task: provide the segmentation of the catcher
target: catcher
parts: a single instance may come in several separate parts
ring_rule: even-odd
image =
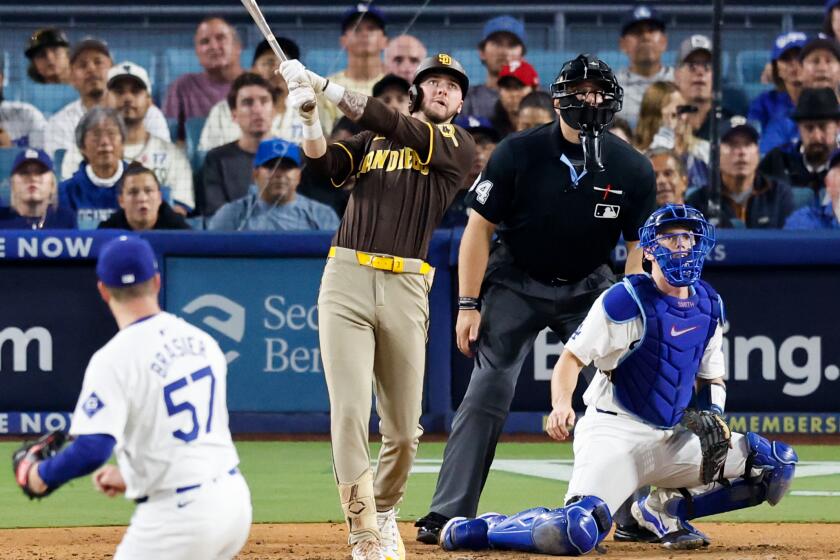
[[[588,409],[576,428],[574,443],[575,462],[564,507],[553,510],[534,508],[511,517],[490,514],[474,519],[453,519],[441,530],[440,545],[445,549],[496,547],[562,555],[577,555],[589,552],[609,533],[614,511],[638,488],[652,484],[659,488],[631,505],[632,516],[641,526],[653,532],[661,545],[671,549],[692,549],[710,545],[708,537],[689,523],[691,519],[764,503],[778,504],[791,484],[798,459],[792,447],[780,442],[771,442],[756,433],[732,434],[722,416],[726,398],[722,346],[723,302],[711,286],[700,279],[704,259],[714,245],[714,229],[696,209],[683,205],[668,205],[654,212],[640,230],[640,245],[653,273],[631,275],[602,294],[567,344],[554,369],[551,385],[553,410],[547,420],[547,433],[556,440],[567,439],[575,418],[571,400],[581,368],[593,361],[599,370],[583,397]]]
[[[94,472],[93,481],[96,489],[112,497],[121,493],[138,504],[115,556],[116,560],[151,559],[233,558],[247,541],[252,515],[250,492],[238,468],[238,456],[230,435],[226,399],[226,359],[215,341],[207,334],[158,307],[160,277],[151,245],[140,237],[122,236],[108,242],[99,253],[97,271],[99,292],[116,319],[120,331],[90,359],[70,431],[77,439],[59,452],[65,436],[54,432],[18,450],[12,455],[15,480],[29,498],[45,497],[69,480]],[[104,465],[114,451],[119,465]]]

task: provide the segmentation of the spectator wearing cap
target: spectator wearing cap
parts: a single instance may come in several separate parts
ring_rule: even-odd
[[[765,177],[758,172],[759,155],[758,144],[759,135],[756,129],[750,125],[744,116],[735,116],[723,122],[720,158],[721,200],[720,228],[780,229],[793,209],[793,193],[787,184]],[[686,203],[708,214],[709,196],[708,187],[696,190],[688,195]]]
[[[523,97],[519,104],[516,130],[520,131],[535,127],[544,124],[550,123],[556,120],[556,114],[551,96],[547,93],[543,91],[532,91]]]
[[[664,148],[655,148],[644,153],[650,160],[653,167],[656,179],[656,206],[662,206],[666,204],[685,204],[685,196],[688,189],[688,175],[682,159],[675,151]]]
[[[20,152],[14,160],[10,176],[11,190],[10,207],[0,207],[0,229],[76,229],[75,215],[72,211],[58,207],[58,198],[57,183],[51,159],[42,149],[28,148]]]
[[[520,20],[508,15],[503,15],[489,20],[484,24],[482,39],[478,46],[479,56],[486,71],[486,76],[484,84],[471,85],[464,101],[464,106],[460,113],[492,119],[496,111],[496,105],[499,99],[498,82],[501,70],[505,66],[522,59],[526,52],[526,39],[525,26]]]
[[[126,128],[126,136],[123,152],[124,161],[138,162],[154,171],[160,184],[167,188],[174,202],[175,211],[185,215],[194,208],[193,172],[182,150],[169,141],[154,135],[147,131],[145,124],[146,115],[152,106],[151,92],[151,84],[148,74],[144,68],[130,61],[125,61],[115,65],[109,70],[107,84],[109,104],[121,114]],[[78,148],[74,145],[66,154],[62,163],[62,176],[69,177],[77,169],[83,158]]]
[[[178,140],[185,139],[185,121],[191,118],[207,116],[214,105],[225,98],[235,78],[242,73],[240,61],[241,49],[241,41],[236,29],[221,17],[210,16],[200,22],[194,36],[195,53],[204,71],[196,73],[186,73],[175,80],[168,89],[164,103],[164,112],[167,118],[178,119]]]
[[[818,37],[808,41],[802,48],[799,55],[802,70],[801,79],[803,88],[831,88],[836,93],[840,84],[840,45],[833,39]],[[760,147],[763,154],[778,146],[782,146],[796,142],[799,138],[799,130],[796,123],[789,112],[779,114],[768,123],[766,130],[762,131],[762,137]]]
[[[793,109],[802,87],[799,55],[807,39],[804,33],[796,31],[779,34],[775,40],[770,62],[772,81],[775,86],[773,90],[762,92],[751,103],[747,116],[750,121],[758,126],[761,131],[765,130],[772,119],[781,114],[789,114]]]
[[[263,40],[256,48],[253,56],[251,72],[261,76],[272,85],[276,92],[275,115],[271,128],[270,134],[299,144],[302,140],[303,125],[296,110],[286,110],[286,100],[288,96],[288,87],[283,77],[276,71],[280,63],[267,41]],[[216,147],[236,141],[241,137],[241,130],[233,118],[230,107],[226,100],[221,100],[211,109],[201,133],[198,145],[199,152],[207,152]],[[276,38],[283,51],[290,59],[300,59],[300,51],[298,45],[290,39],[283,37]]]
[[[490,120],[497,131],[503,137],[517,130],[519,106],[523,98],[535,90],[539,84],[539,78],[537,72],[530,64],[523,60],[515,60],[501,68],[498,81],[499,96],[493,116]]]
[[[297,193],[301,178],[301,153],[298,145],[278,138],[272,138],[261,143],[254,159],[252,177],[253,183],[247,195],[222,206],[208,223],[208,229],[228,231],[294,231],[337,230],[340,219],[330,207]]]
[[[784,229],[789,230],[793,229],[800,230],[840,230],[840,150],[835,150],[830,159],[829,164],[830,168],[825,179],[825,195],[821,203],[804,206],[793,212],[785,222]]]
[[[712,42],[706,35],[695,34],[687,38],[681,43],[678,55],[678,65],[675,71],[675,82],[687,103],[696,107],[697,111],[689,114],[688,118],[697,137],[707,141],[711,141],[711,117],[713,72],[712,61]],[[748,101],[743,91],[735,87],[722,85],[722,118],[728,119],[737,114],[744,114],[748,108]]]
[[[840,40],[840,0],[826,0],[824,10],[824,19],[821,34],[826,37],[836,40]]]
[[[126,137],[126,129],[122,117],[115,109],[104,107],[95,107],[83,115],[76,128],[76,143],[85,159],[75,173],[68,179],[59,184],[59,205],[76,213],[76,218],[80,229],[93,229],[101,222],[107,219],[119,208],[117,192],[122,180],[126,165],[123,159],[123,149]]]
[[[658,81],[673,81],[675,69],[662,63],[662,57],[668,45],[665,21],[654,8],[644,5],[637,5],[623,16],[619,46],[629,59],[629,66],[619,70],[615,77],[624,89],[624,97],[621,114],[634,128],[638,118],[643,95],[649,85]]]
[[[694,106],[689,106],[680,91],[673,82],[655,82],[646,91],[642,101],[639,119],[634,136],[634,145],[640,152],[657,149],[673,150],[679,157],[687,172],[689,188],[699,188],[708,184],[709,170],[708,166],[710,146],[708,142],[695,136],[689,119]]]
[[[4,55],[0,51],[0,148],[19,147],[42,147],[44,142],[44,136],[46,124],[46,120],[41,112],[29,103],[5,100],[3,95],[4,83],[3,69],[4,65]]]
[[[799,141],[774,148],[762,160],[759,167],[760,172],[795,187],[809,188],[815,196],[823,186],[829,166],[829,158],[838,146],[837,140],[840,118],[840,105],[833,89],[829,88],[812,89],[807,87],[802,92],[794,112],[791,117],[799,129]]]
[[[452,122],[469,132],[475,142],[476,148],[473,163],[469,174],[465,177],[464,184],[465,188],[473,188],[477,183],[480,176],[501,138],[498,131],[494,128],[490,120],[484,117],[472,115],[460,115]],[[459,190],[452,203],[445,213],[439,228],[465,227],[468,216],[468,207],[465,201],[468,190]]]
[[[422,60],[427,57],[427,50],[423,43],[417,38],[411,35],[404,34],[396,37],[390,40],[384,51],[385,69],[387,73],[396,75],[411,83],[413,80],[416,70]]]
[[[401,77],[394,74],[388,74],[379,81],[373,86],[373,97],[381,100],[389,107],[394,109],[407,116],[409,115],[409,93],[410,83]]]
[[[347,67],[327,77],[329,81],[341,85],[348,90],[370,95],[374,84],[384,77],[385,68],[382,58],[383,52],[389,42],[385,30],[385,16],[379,9],[370,4],[358,3],[345,12],[341,22],[340,46],[347,54]],[[329,134],[341,114],[336,105],[322,100],[318,106],[318,112],[325,135]]]
[[[155,173],[137,161],[127,165],[122,181],[117,188],[118,202],[120,209],[98,225],[98,229],[120,229],[136,231],[155,230],[182,230],[191,229],[181,214],[175,212],[172,208],[163,198],[160,184]]]
[[[107,45],[99,39],[87,38],[74,45],[70,56],[71,80],[74,87],[79,93],[79,99],[68,104],[56,113],[47,121],[44,146],[45,151],[53,156],[58,149],[70,150],[75,144],[75,133],[77,125],[84,114],[93,107],[107,104],[107,89],[108,73],[113,64]],[[144,121],[145,128],[153,135],[166,140],[170,138],[168,125],[162,111],[152,104],[147,112]]]
[[[26,73],[35,83],[47,84],[69,84],[71,80],[71,75],[69,57],[69,48],[70,44],[65,33],[60,29],[52,27],[36,30],[30,37],[25,50],[25,56],[31,61]]]
[[[271,128],[275,114],[276,89],[266,80],[258,74],[247,72],[235,79],[231,87],[227,99],[232,115],[242,132],[239,139],[211,150],[206,156],[201,170],[202,188],[196,190],[196,200],[198,209],[201,215],[209,217],[224,204],[245,196],[249,187],[253,161],[261,142],[271,137]]]

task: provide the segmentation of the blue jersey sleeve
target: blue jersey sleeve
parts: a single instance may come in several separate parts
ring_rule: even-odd
[[[38,472],[44,482],[49,488],[54,489],[72,479],[91,473],[106,462],[112,454],[116,441],[111,435],[103,434],[79,435],[73,442],[54,457],[39,463]]]

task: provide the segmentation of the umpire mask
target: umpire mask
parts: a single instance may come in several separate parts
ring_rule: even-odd
[[[551,87],[552,98],[556,100],[561,117],[567,125],[579,131],[584,155],[586,169],[591,172],[600,172],[605,170],[602,160],[601,141],[607,127],[611,123],[616,112],[621,111],[623,99],[623,89],[618,83],[610,67],[602,61],[588,54],[581,54],[576,58],[565,63]]]

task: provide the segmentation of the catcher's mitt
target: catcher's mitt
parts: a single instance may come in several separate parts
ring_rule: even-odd
[[[32,442],[28,442],[14,452],[12,456],[13,470],[17,484],[20,486],[25,495],[31,499],[44,497],[50,494],[52,490],[48,488],[44,493],[36,493],[29,487],[29,472],[33,464],[56,455],[65,442],[66,436],[64,432],[53,431]]]
[[[694,433],[700,440],[702,452],[701,479],[703,484],[709,484],[722,474],[724,463],[730,446],[731,432],[727,424],[723,418],[714,412],[704,410],[686,409],[681,423]]]

